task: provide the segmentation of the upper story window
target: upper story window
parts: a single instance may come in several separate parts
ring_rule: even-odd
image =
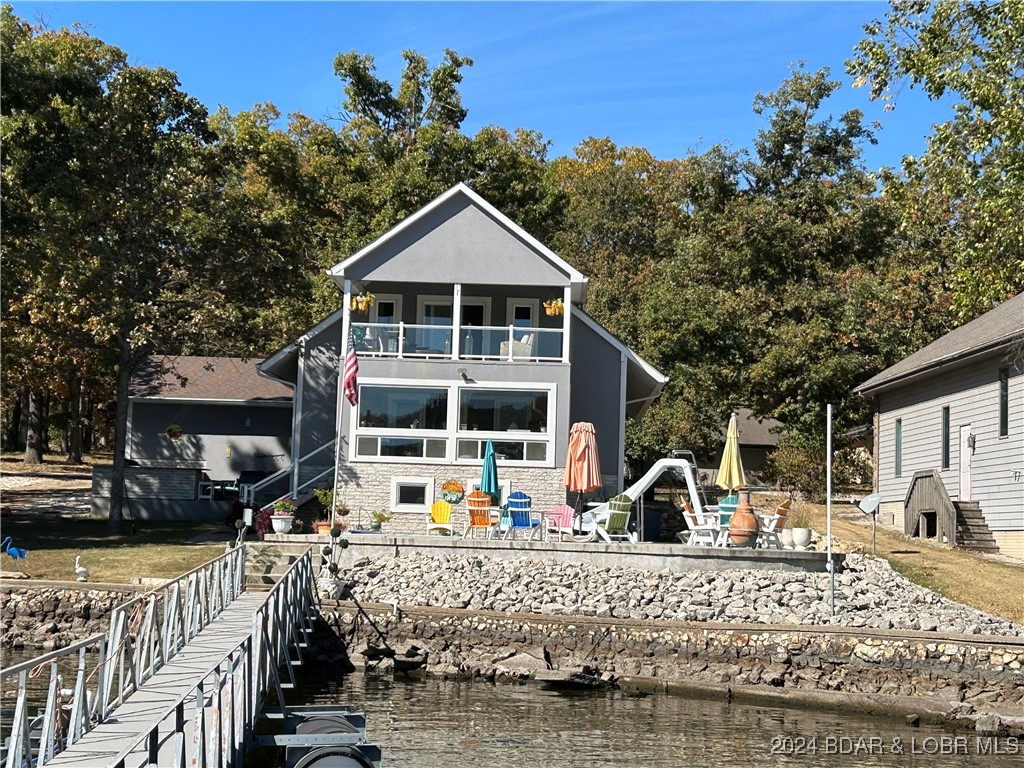
[[[359,410],[359,423],[361,427],[388,429],[412,429],[447,430],[448,392],[447,388],[419,388],[399,386],[362,385],[360,389]]]

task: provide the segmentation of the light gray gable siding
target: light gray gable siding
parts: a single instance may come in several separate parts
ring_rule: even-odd
[[[466,283],[561,287],[569,284],[569,277],[548,261],[518,235],[488,215],[463,195],[455,195],[428,216],[415,222],[382,243],[346,269],[346,278],[356,281],[392,281],[410,283]]]
[[[970,424],[977,439],[972,462],[972,499],[980,503],[989,528],[994,531],[1024,530],[1024,380],[1020,364],[1011,365],[1001,356],[990,356],[965,366],[945,368],[934,376],[879,394],[879,489],[885,502],[902,502],[915,471],[938,469],[952,499],[958,499],[960,494],[960,426]],[[999,369],[1009,366],[1009,436],[999,438]],[[941,428],[942,408],[950,407],[950,467],[941,471]],[[895,421],[902,419],[902,472],[899,478],[894,477],[895,449]]]
[[[624,428],[621,409],[623,396],[621,383],[622,357],[620,351],[606,341],[589,326],[574,316],[571,332],[571,389],[570,424],[581,421],[594,423],[602,472],[605,477],[618,477],[621,471],[621,432]],[[605,488],[606,492],[617,493],[619,489]]]

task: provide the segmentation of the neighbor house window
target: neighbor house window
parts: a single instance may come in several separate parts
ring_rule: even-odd
[[[947,406],[942,408],[941,429],[941,469],[948,469],[950,465],[950,408]]]
[[[1009,368],[1002,368],[999,372],[999,436],[1004,437],[1008,436],[1009,419]]]
[[[902,472],[902,419],[896,419],[895,424],[895,450],[894,477],[900,477]]]

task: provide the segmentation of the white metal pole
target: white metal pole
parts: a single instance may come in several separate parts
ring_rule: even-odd
[[[826,442],[827,463],[826,470],[826,526],[827,548],[827,569],[830,575],[830,603],[831,615],[835,616],[835,576],[832,558],[832,540],[831,527],[832,505],[832,405],[828,403],[827,409]]]

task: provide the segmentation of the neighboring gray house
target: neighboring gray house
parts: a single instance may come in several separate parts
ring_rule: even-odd
[[[881,515],[902,526],[908,535],[939,535],[949,543],[993,550],[992,539],[999,552],[1024,559],[1024,329],[1024,294],[1019,295],[971,322],[951,332],[860,385],[855,391],[876,400],[875,446],[875,489],[882,494]]]
[[[294,388],[293,466],[256,491],[258,504],[287,493],[301,498],[312,488],[331,485],[338,452],[341,493],[355,510],[389,509],[398,513],[422,513],[439,495],[441,482],[453,477],[469,488],[479,481],[485,441],[492,439],[498,454],[499,478],[507,489],[521,489],[535,497],[535,505],[546,509],[565,500],[564,467],[569,429],[575,421],[592,421],[597,431],[605,495],[622,488],[626,416],[640,416],[659,394],[667,379],[615,338],[581,309],[587,286],[585,277],[461,183],[329,271],[343,293],[342,308],[258,366],[260,373]],[[339,360],[344,357],[350,332],[358,354],[358,405],[338,398]],[[560,298],[565,313],[548,316],[545,303]],[[374,294],[372,306],[360,311],[356,298],[363,293]],[[343,404],[339,430],[337,403]],[[422,516],[407,518],[422,526]]]
[[[222,519],[239,492],[239,482],[252,483],[291,464],[291,389],[257,375],[254,363],[235,358],[153,356],[140,363],[133,376],[129,392],[126,484],[127,510],[137,517],[157,519]],[[109,496],[110,470],[96,470],[93,483],[93,512],[105,515]]]

